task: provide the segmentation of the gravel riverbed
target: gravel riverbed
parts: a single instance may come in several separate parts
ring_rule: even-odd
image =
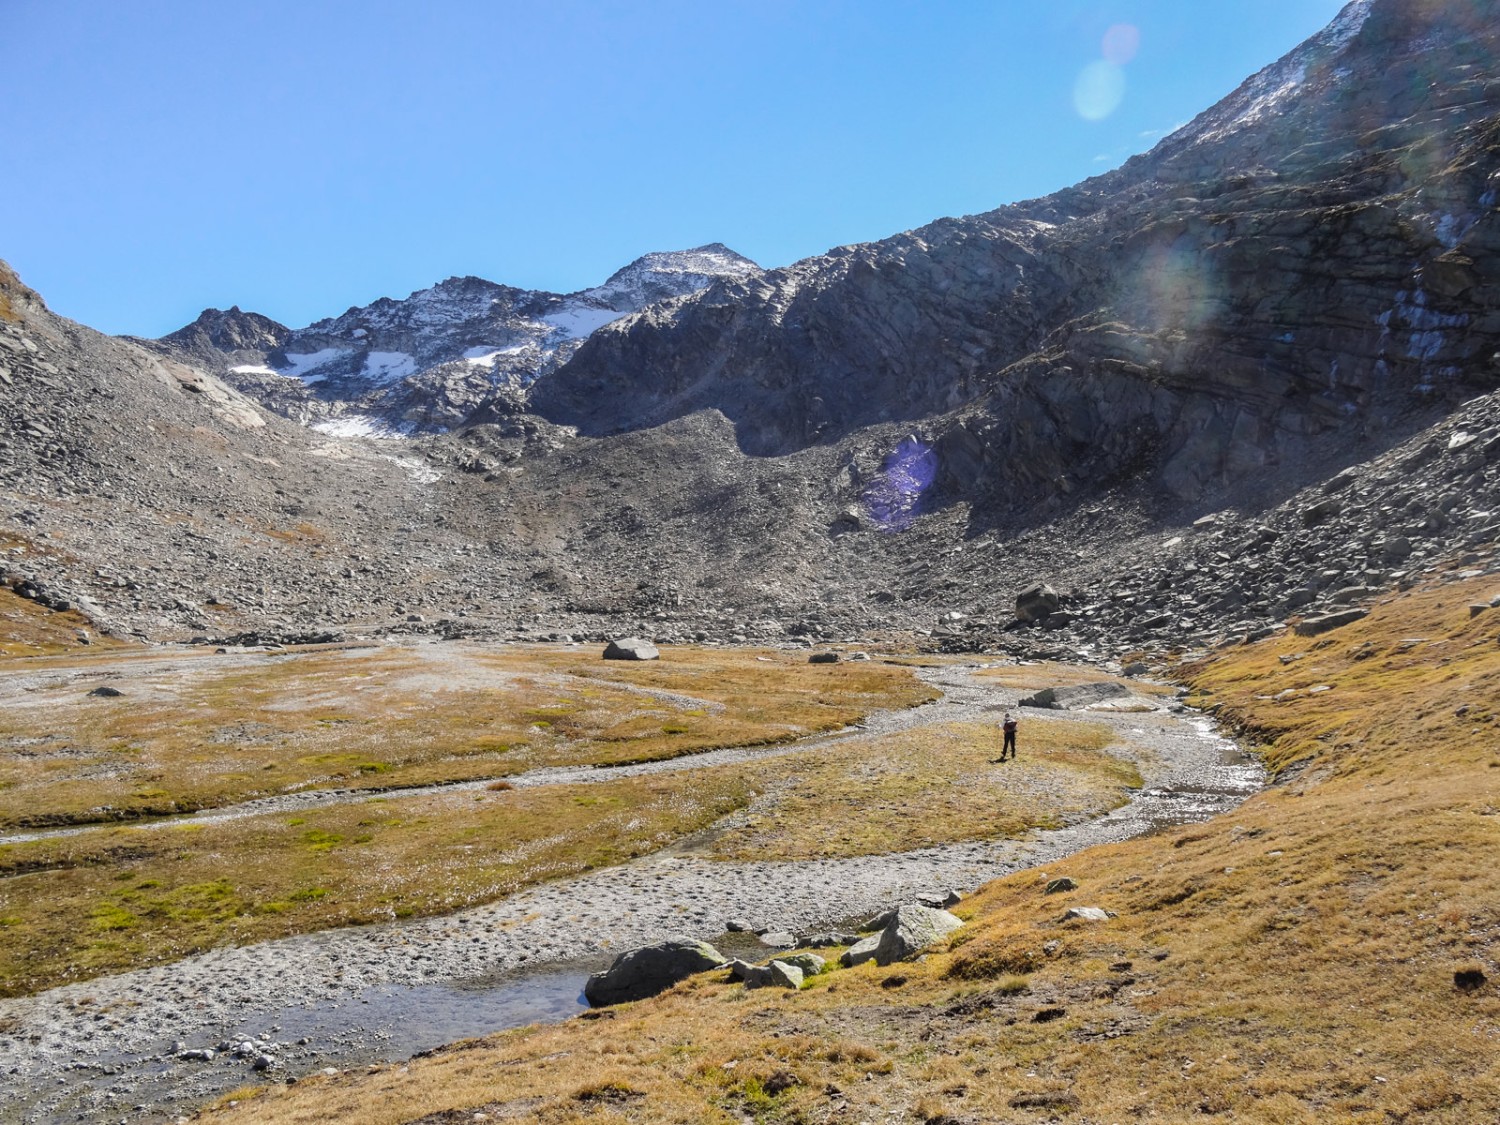
[[[679,934],[717,940],[732,919],[760,929],[807,931],[865,916],[922,893],[955,889],[965,893],[1002,874],[1059,860],[1085,847],[1215,815],[1239,803],[1263,783],[1259,768],[1199,716],[1167,710],[1124,714],[1025,711],[1025,722],[1105,722],[1116,728],[1147,783],[1129,803],[1102,817],[1014,840],[968,843],[893,855],[786,863],[730,863],[700,858],[693,839],[624,865],[540,886],[498,902],[446,916],[313,934],[245,947],[220,949],[182,961],[0,1002],[0,1072],[11,1095],[0,1112],[2,1121],[171,1121],[235,1086],[407,1056],[453,1039],[577,1012],[583,977],[621,950]],[[971,668],[949,667],[921,673],[945,692],[942,700],[909,711],[874,714],[861,728],[820,740],[898,731],[1014,706],[1020,693],[985,681]],[[607,780],[627,774],[698,768],[795,752],[801,745],[729,751],[612,770],[555,771],[516,779],[518,785]]]

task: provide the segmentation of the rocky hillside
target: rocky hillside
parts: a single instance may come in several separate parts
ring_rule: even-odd
[[[1203,646],[1351,606],[1456,561],[1483,568],[1500,525],[1490,498],[1500,480],[1500,403],[1494,390],[1500,317],[1493,177],[1500,169],[1500,23],[1466,2],[1358,0],[1332,26],[1143,157],[1067,192],[762,273],[720,248],[644,259],[597,289],[563,299],[462,279],[293,332],[249,313],[213,313],[148,349],[56,318],[12,276],[0,280],[0,528],[9,583],[56,601],[88,605],[98,623],[156,638],[392,628],[521,637],[601,636],[629,625],[659,638],[842,641],[895,632],[954,649],[996,645],[1103,660],[1138,648]],[[1016,626],[1014,594],[1042,580],[1059,592],[1058,613]],[[381,425],[442,428],[463,417],[461,430],[375,442],[351,434]],[[293,424],[262,406],[267,399],[321,429]],[[694,296],[658,299],[717,275]]]
[[[954,496],[998,508],[1005,519],[1065,488],[1100,488],[1145,476],[1172,501],[1231,494],[1248,478],[1307,481],[1306,457],[1366,433],[1410,433],[1413,415],[1496,386],[1500,333],[1497,201],[1500,19],[1466,0],[1355,0],[1330,27],[1144,155],[1113,172],[1047,197],[834,252],[711,290],[597,333],[569,364],[537,385],[531,403],[544,416],[597,435],[648,426],[708,408],[724,413],[746,452],[775,455],[834,441],[883,420],[919,425],[940,451],[941,482]]]
[[[137,341],[205,368],[277,412],[332,433],[397,435],[446,430],[466,420],[479,403],[497,394],[510,399],[567,359],[593,330],[653,304],[692,294],[723,278],[742,279],[759,272],[754,263],[717,243],[686,251],[648,254],[619,270],[602,285],[568,295],[514,288],[475,277],[452,278],[400,300],[385,298],[293,331],[253,312],[207,310],[192,324],[157,341]]]

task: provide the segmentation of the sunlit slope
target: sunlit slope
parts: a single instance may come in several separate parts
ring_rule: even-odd
[[[1226,651],[1190,673],[1201,700],[1264,736],[1283,781],[1227,817],[1169,834],[1091,850],[1045,872],[1077,878],[1078,891],[1046,896],[1037,870],[996,882],[957,909],[970,920],[947,951],[915,963],[825,973],[801,993],[747,992],[712,973],[659,998],[562,1025],[505,1034],[378,1073],[312,1079],[209,1114],[210,1120],[392,1122],[470,1120],[475,1111],[519,1121],[663,1122],[876,1120],[935,1121],[1074,1121],[1477,1122],[1500,1115],[1500,1063],[1493,1047],[1500,1009],[1494,983],[1500,918],[1500,762],[1491,716],[1500,697],[1500,609],[1469,610],[1496,593],[1494,578],[1475,578],[1391,597],[1360,622],[1311,641],[1290,635]],[[1103,924],[1060,923],[1065,907],[1089,904],[1118,913]]]

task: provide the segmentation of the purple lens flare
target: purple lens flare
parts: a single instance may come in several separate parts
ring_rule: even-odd
[[[863,499],[870,520],[885,531],[902,531],[910,527],[921,512],[921,501],[936,479],[938,464],[937,454],[930,446],[913,436],[908,436],[883,461],[880,475],[864,490]]]

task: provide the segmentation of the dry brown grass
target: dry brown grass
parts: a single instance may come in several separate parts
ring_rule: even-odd
[[[22,994],[67,981],[178,958],[209,948],[392,918],[440,914],[504,897],[530,885],[653,852],[744,804],[752,791],[735,771],[723,770],[585,785],[503,790],[487,788],[423,796],[391,797],[291,814],[267,814],[225,822],[107,829],[0,848],[0,995]]]
[[[597,650],[460,646],[393,647],[225,657],[199,653],[159,663],[135,660],[114,664],[91,657],[74,668],[88,679],[63,677],[9,698],[0,712],[0,827],[97,822],[210,808],[295,789],[339,787],[385,790],[461,780],[502,777],[542,766],[650,761],[727,746],[772,744],[847,725],[880,708],[912,707],[936,694],[905,670],[873,664],[819,667],[768,653],[667,650],[659,663],[627,665],[599,660]],[[87,696],[101,682],[126,693],[115,700]]]
[[[75,652],[89,648],[93,651],[118,650],[126,646],[114,638],[99,635],[90,621],[77,611],[53,611],[16,594],[8,588],[0,587],[0,658],[15,657],[30,657]],[[78,638],[79,632],[88,632],[92,644],[86,647]]]
[[[725,832],[714,841],[711,854],[724,858],[780,860],[883,854],[964,841],[1016,836],[1036,827],[1056,827],[1083,816],[1100,814],[1124,802],[1127,788],[1142,784],[1132,764],[1102,750],[1111,740],[1111,730],[1099,724],[1038,721],[1028,723],[1025,757],[1002,765],[995,762],[999,738],[997,721],[947,724],[836,745],[781,759],[767,771],[777,777],[777,789],[744,825]]]
[[[269,1092],[249,1108],[210,1120],[403,1122],[474,1107],[518,1121],[760,1122],[931,1120],[944,1113],[965,1121],[1189,1121],[1463,1125],[1500,1119],[1500,973],[1500,758],[1491,720],[1500,673],[1500,610],[1469,620],[1467,604],[1492,591],[1484,581],[1415,592],[1377,607],[1367,620],[1311,642],[1286,637],[1223,653],[1191,674],[1205,701],[1269,738],[1273,764],[1303,766],[1232,814],[1169,834],[1090,850],[1048,870],[1078,878],[1080,891],[1046,897],[1037,871],[998,880],[959,908],[970,921],[948,951],[920,963],[828,973],[800,993],[749,992],[707,974],[655,999],[564,1024],[505,1033],[368,1077],[320,1078]],[[1105,924],[1061,923],[1063,908],[1087,902],[1119,912]],[[595,1079],[636,1095],[613,1103],[579,1101],[580,1085]],[[1479,967],[1491,980],[1474,991],[1455,987],[1455,971]]]
[[[542,765],[650,760],[739,743],[773,743],[848,724],[877,707],[913,705],[934,694],[904,670],[873,665],[830,669],[768,654],[671,651],[660,665],[617,666],[576,650],[418,646],[216,658],[208,653],[33,660],[0,717],[0,809],[10,824],[79,821],[218,805],[267,791],[326,787],[391,788],[387,798],[295,814],[266,814],[225,822],[109,829],[0,847],[0,992],[11,994],[178,957],[207,948],[392,917],[437,914],[509,895],[522,887],[659,849],[748,802],[757,790],[752,769],[726,769],[586,786],[515,789],[502,776]],[[495,777],[476,790],[401,796],[399,786]],[[103,681],[120,687],[120,698],[91,698],[86,691]]]

